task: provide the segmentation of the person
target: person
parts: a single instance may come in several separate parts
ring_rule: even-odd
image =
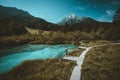
[[[66,52],[65,57],[68,53],[68,48],[66,48]]]

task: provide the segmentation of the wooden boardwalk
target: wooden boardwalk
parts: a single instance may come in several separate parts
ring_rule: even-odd
[[[78,48],[84,48],[85,49],[79,57],[69,56],[68,55],[63,57],[63,59],[74,61],[76,61],[77,64],[74,68],[71,75],[70,80],[80,80],[81,76],[81,65],[83,64],[84,58],[86,54],[92,47],[81,47],[81,46]]]
[[[95,45],[91,47],[84,47],[80,46],[79,48],[81,48],[85,49],[79,57],[69,56],[64,56],[63,59],[71,60],[72,61],[76,61],[77,64],[74,68],[71,75],[70,80],[80,80],[81,78],[81,67],[84,61],[85,56],[87,53],[91,48],[100,46],[111,45],[115,44],[116,45],[120,45],[120,43],[109,43],[111,44],[107,44]]]

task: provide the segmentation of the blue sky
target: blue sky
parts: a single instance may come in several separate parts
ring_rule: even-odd
[[[93,18],[100,21],[112,21],[113,16],[118,7],[119,5],[120,7],[120,0],[0,0],[0,5],[12,7],[16,7],[17,8],[22,9],[29,12],[32,15],[37,17],[42,18],[50,22],[57,23],[59,21],[67,15],[71,14],[75,14],[81,17],[85,16]]]

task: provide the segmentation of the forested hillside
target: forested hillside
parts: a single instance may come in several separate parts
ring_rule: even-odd
[[[97,40],[101,39],[110,40],[119,40],[120,38],[119,31],[120,33],[120,8],[117,10],[113,18],[113,22],[100,22],[96,21],[88,22],[81,22],[73,24],[72,25],[67,23],[65,25],[61,25],[55,24],[48,22],[43,19],[39,18],[37,18],[31,15],[27,12],[16,8],[6,7],[0,6],[0,36],[5,36],[18,35],[27,33],[26,29],[25,28],[25,27],[29,27],[31,28],[40,30],[45,31],[56,31],[62,33],[64,33],[63,36],[68,32],[75,33],[76,31],[80,33],[81,34],[83,34],[79,37],[85,37],[87,36],[83,36],[87,34],[90,36],[87,38],[83,38],[86,39],[92,39],[96,40],[97,38]],[[77,35],[79,36],[79,34],[75,34]],[[84,32],[85,34],[82,33]]]
[[[6,7],[0,6],[0,36],[5,36],[14,35],[23,34],[27,32],[24,27],[26,27],[39,28],[41,26],[47,26],[49,23],[46,21],[40,18],[37,18],[31,15],[27,12],[20,9],[19,9],[12,7]]]

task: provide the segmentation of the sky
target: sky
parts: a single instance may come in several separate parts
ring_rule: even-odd
[[[0,5],[6,6],[9,7],[15,7],[19,9],[22,9],[29,12],[32,15],[36,17],[42,18],[49,22],[56,23],[58,22],[66,16],[72,14],[76,14],[77,16],[84,17],[90,17],[96,20],[104,22],[108,22],[112,21],[113,16],[116,11],[120,5],[120,0],[0,0]]]

